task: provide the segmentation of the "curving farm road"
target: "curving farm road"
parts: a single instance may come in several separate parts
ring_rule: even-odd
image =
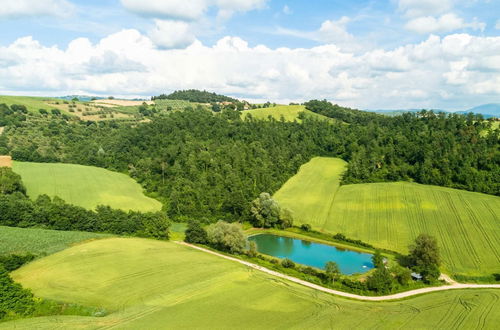
[[[445,286],[433,287],[429,287],[407,291],[390,295],[373,297],[371,296],[364,296],[335,290],[324,287],[290,276],[280,273],[258,265],[219,253],[197,246],[184,242],[176,241],[175,243],[186,246],[221,257],[228,260],[234,261],[249,267],[277,277],[314,289],[324,292],[352,299],[368,301],[378,301],[395,300],[431,292],[442,291],[456,289],[462,289],[495,288],[500,289],[500,284],[463,284],[453,281],[449,276],[442,274],[441,278],[450,284]]]

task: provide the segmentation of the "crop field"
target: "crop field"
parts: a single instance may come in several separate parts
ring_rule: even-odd
[[[322,173],[329,173],[324,169],[325,165],[313,162],[303,166],[297,175],[290,179],[275,195],[276,199],[294,212],[296,224],[309,223],[316,229],[331,233],[342,233],[350,238],[362,240],[378,247],[407,253],[409,244],[422,232],[435,236],[438,240],[443,258],[443,272],[473,276],[489,275],[500,271],[500,198],[495,196],[447,188],[409,183],[381,183],[346,185],[339,188],[332,183],[341,170],[333,174],[331,181],[326,178],[316,179]],[[331,159],[333,169],[339,160]]]
[[[60,231],[32,228],[17,228],[0,226],[0,255],[5,254],[22,254],[31,253],[37,255],[48,255],[59,251],[78,243],[95,239],[108,238],[112,235],[72,231]]]
[[[279,201],[280,205],[293,211],[294,219],[300,223],[307,223],[316,228],[321,228],[324,224],[325,220],[328,216],[329,208],[334,201],[336,193],[340,186],[340,180],[347,164],[344,160],[336,158],[316,157],[307,163],[301,166],[297,174],[290,179],[274,194],[274,198]]]
[[[35,198],[43,193],[52,197],[57,196],[69,203],[91,209],[99,205],[108,205],[114,208],[125,210],[146,211],[159,211],[162,206],[160,202],[144,195],[142,187],[135,181],[127,175],[95,167],[70,164],[50,163],[32,163],[15,161],[12,169],[21,176],[30,197]]]
[[[301,105],[279,105],[275,107],[266,108],[262,108],[242,111],[241,117],[242,115],[243,119],[247,114],[251,114],[253,118],[258,119],[266,119],[270,116],[279,121],[282,115],[286,121],[293,122],[294,120],[301,121],[299,118],[299,114],[303,112],[307,116],[305,117],[310,117],[323,120],[334,120],[318,114],[317,114],[306,109]]]
[[[272,328],[427,328],[453,329],[460,328],[473,328],[494,329],[500,321],[500,303],[498,290],[462,290],[434,293],[402,301],[373,303],[347,300],[310,289],[251,270],[242,265],[173,243],[131,238],[113,238],[82,244],[33,262],[12,273],[13,279],[32,289],[36,296],[85,305],[105,308],[109,314],[104,317],[55,316],[18,320],[0,324],[0,328],[36,329],[113,327],[124,328],[213,328],[221,329]]]

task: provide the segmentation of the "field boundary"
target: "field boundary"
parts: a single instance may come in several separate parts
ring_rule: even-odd
[[[494,289],[500,289],[500,284],[464,284],[453,281],[447,281],[450,279],[446,274],[441,277],[450,284],[446,286],[430,287],[417,289],[384,296],[365,296],[349,293],[328,288],[299,279],[295,277],[283,274],[255,264],[232,257],[219,253],[194,245],[185,242],[175,241],[176,244],[182,245],[226,259],[237,262],[251,268],[304,286],[327,293],[351,299],[366,301],[381,301],[396,300],[418,295],[439,291],[443,291],[455,289],[479,289],[483,288]]]

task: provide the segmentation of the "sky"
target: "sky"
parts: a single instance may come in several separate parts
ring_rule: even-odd
[[[364,109],[389,109],[430,108],[450,110],[462,110],[485,103],[500,103],[500,0],[368,0],[350,1],[328,0],[301,1],[297,0],[0,0],[0,95],[41,95],[45,96],[86,95],[143,98],[187,88],[205,89],[251,101],[301,102],[313,99],[326,99],[341,105]]]

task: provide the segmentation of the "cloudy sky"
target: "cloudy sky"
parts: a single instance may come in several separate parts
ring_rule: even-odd
[[[372,109],[411,108],[437,108],[460,110],[484,103],[500,102],[500,0],[380,0],[374,1],[300,0],[0,0],[0,94],[39,95],[59,95],[76,94],[131,97],[145,97],[187,88],[205,89],[246,99],[286,102],[322,98],[347,106]]]

